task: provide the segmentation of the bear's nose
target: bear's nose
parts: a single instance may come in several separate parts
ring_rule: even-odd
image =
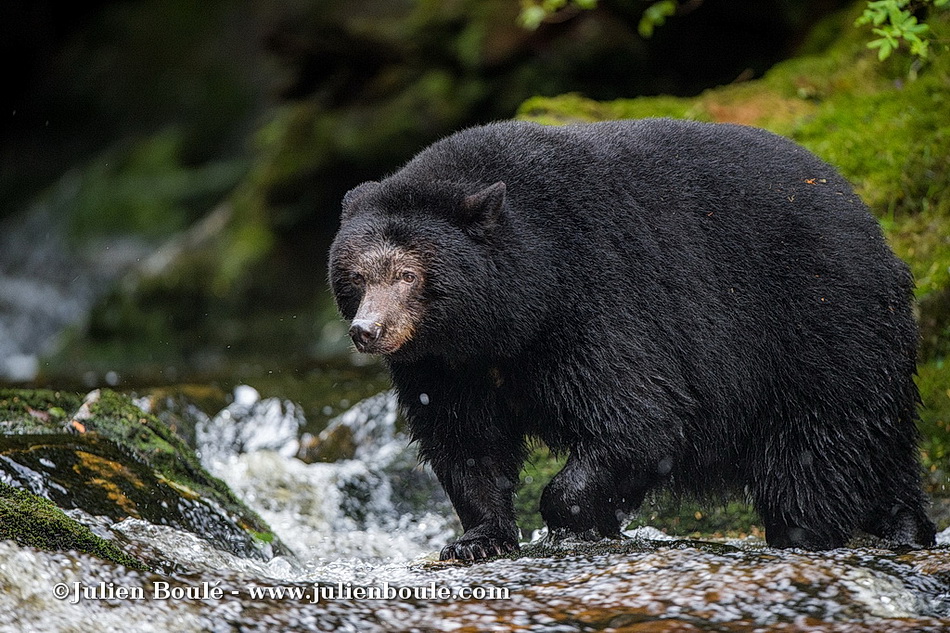
[[[382,330],[382,324],[370,320],[360,319],[352,322],[349,332],[350,336],[357,348],[361,350],[380,337]]]

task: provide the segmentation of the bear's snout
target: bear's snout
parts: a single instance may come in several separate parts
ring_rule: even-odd
[[[349,334],[355,345],[359,351],[363,352],[367,351],[370,346],[380,338],[383,329],[382,324],[369,319],[355,319],[351,324],[349,330]]]

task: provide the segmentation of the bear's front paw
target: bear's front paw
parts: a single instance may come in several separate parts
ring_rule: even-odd
[[[506,554],[519,549],[518,541],[513,537],[500,532],[487,529],[483,529],[479,526],[468,531],[455,542],[444,547],[440,554],[440,560],[456,560],[476,561]]]

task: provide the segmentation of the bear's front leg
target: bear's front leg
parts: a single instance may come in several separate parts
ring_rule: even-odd
[[[440,559],[479,560],[518,549],[518,535],[512,498],[525,455],[524,431],[517,419],[502,401],[496,372],[482,366],[453,369],[433,359],[411,364],[391,363],[394,382],[413,440],[418,443],[421,458],[430,464],[454,506],[464,529],[462,537],[442,549]]]
[[[440,554],[440,560],[479,560],[508,553],[518,549],[518,533],[513,505],[513,495],[523,457],[520,451],[514,453],[510,446],[491,454],[457,453],[452,456],[437,457],[429,460],[436,474],[451,500],[465,531],[458,540],[445,546]]]

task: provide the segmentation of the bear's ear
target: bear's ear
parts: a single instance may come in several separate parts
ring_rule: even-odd
[[[461,204],[462,218],[469,225],[477,224],[487,228],[495,224],[501,214],[504,204],[506,192],[505,182],[499,181],[473,194],[464,197]]]
[[[375,181],[367,181],[355,187],[347,192],[344,196],[342,202],[342,214],[344,217],[349,214],[354,203],[359,199],[379,186],[379,183]]]

